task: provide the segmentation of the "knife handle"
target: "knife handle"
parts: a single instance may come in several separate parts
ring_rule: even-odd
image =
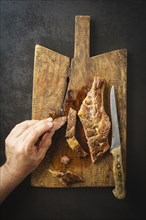
[[[126,192],[125,191],[125,178],[123,168],[122,157],[121,150],[121,146],[114,148],[111,150],[111,152],[113,156],[113,173],[115,184],[115,188],[113,189],[113,193],[116,198],[119,199],[124,199],[125,197]]]

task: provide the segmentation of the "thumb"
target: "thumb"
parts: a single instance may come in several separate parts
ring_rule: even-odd
[[[66,121],[66,117],[64,116],[65,117],[61,117],[54,119],[53,124],[53,128],[48,132],[46,132],[41,141],[38,147],[39,150],[38,151],[39,154],[43,156],[45,156],[46,153],[50,146],[52,142],[52,136],[54,135],[55,131],[62,127],[65,123]]]
[[[49,131],[51,132],[46,132],[41,141],[38,147],[39,149],[39,154],[41,154],[45,155],[50,146],[52,142],[52,136],[54,135],[55,131]]]

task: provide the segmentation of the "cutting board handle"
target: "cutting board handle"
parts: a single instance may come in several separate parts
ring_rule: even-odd
[[[85,59],[89,59],[90,54],[90,16],[76,16],[75,19],[75,36],[74,53],[74,58],[81,58],[81,56],[83,60]]]

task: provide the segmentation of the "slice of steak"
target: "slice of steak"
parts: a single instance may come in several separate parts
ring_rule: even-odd
[[[67,140],[68,144],[72,150],[76,153],[77,157],[86,157],[87,155],[87,154],[81,146],[75,137],[75,133],[76,121],[77,112],[74,109],[70,108],[68,113],[67,122],[66,134],[65,138],[66,136],[66,142]]]
[[[53,123],[53,127],[52,130],[55,131],[61,128],[65,123],[67,118],[64,116],[63,117],[59,117],[54,119]]]
[[[66,186],[68,186],[72,184],[79,183],[77,182],[82,182],[85,180],[77,174],[73,172],[68,170],[69,171],[64,172],[66,173],[59,171],[55,171],[49,170],[51,174],[55,177],[62,183]]]
[[[93,163],[109,149],[108,136],[110,130],[110,126],[111,126],[109,118],[106,113],[104,109],[104,91],[106,82],[105,79],[96,76],[94,79],[92,86],[86,97],[83,101],[79,111],[78,114],[79,117],[83,126],[89,149],[91,157],[91,160]]]

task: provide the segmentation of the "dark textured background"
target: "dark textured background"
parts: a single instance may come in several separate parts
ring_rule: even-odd
[[[55,189],[35,188],[30,186],[30,177],[27,178],[5,201],[1,206],[1,219],[38,220],[65,220],[88,219],[92,220],[113,219],[144,219],[143,214],[146,218],[144,203],[146,192],[146,183],[145,179],[146,169],[146,149],[146,111],[145,113],[146,102],[146,8],[144,0],[122,1],[113,0],[81,1],[26,1],[1,1],[1,70],[0,75],[1,79],[0,86],[1,93],[0,102],[1,102],[0,127],[1,140],[0,142],[1,150],[0,154],[1,164],[5,161],[4,148],[4,141],[6,137],[15,124],[27,119],[31,119],[31,107],[34,51],[35,44],[40,44],[51,49],[68,56],[73,57],[74,31],[74,21],[75,15],[91,15],[91,55],[94,55],[121,48],[128,48],[128,116],[127,139],[127,196],[125,200],[119,201],[114,198],[110,188],[59,189]]]

